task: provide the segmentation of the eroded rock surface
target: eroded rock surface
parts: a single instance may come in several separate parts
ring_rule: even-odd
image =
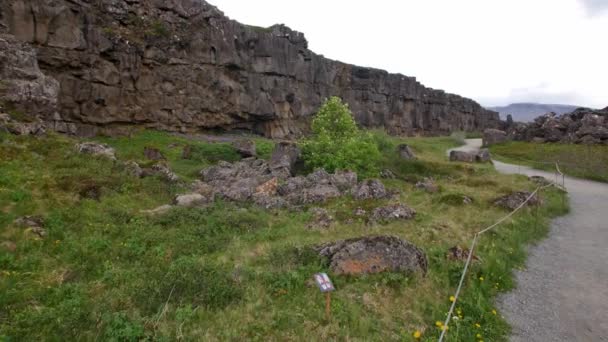
[[[411,77],[347,64],[325,58],[310,51],[305,36],[283,25],[261,28],[244,25],[229,19],[218,9],[202,0],[141,1],[102,0],[98,1],[70,0],[14,0],[0,2],[0,28],[11,36],[0,40],[0,59],[10,54],[11,63],[27,64],[29,68],[12,70],[33,70],[37,62],[46,76],[29,72],[10,78],[15,101],[36,115],[41,115],[52,130],[89,136],[99,133],[127,134],[133,125],[183,132],[205,129],[244,129],[276,138],[297,135],[307,130],[311,118],[325,98],[334,95],[342,97],[350,106],[358,123],[368,127],[384,127],[392,134],[445,133],[456,130],[478,130],[499,125],[498,113],[486,110],[472,100],[425,87]],[[26,43],[37,49],[37,56]],[[38,94],[33,101],[29,94]],[[24,54],[12,52],[28,50]],[[14,46],[24,43],[22,49]]]
[[[494,201],[495,205],[505,208],[505,209],[514,210],[520,206],[524,201],[533,194],[531,192],[523,191],[517,191],[499,198]],[[541,200],[538,194],[534,194],[530,199],[524,206],[536,206],[541,204]]]
[[[428,263],[426,255],[422,250],[410,243],[400,238],[393,236],[370,236],[338,241],[321,246],[318,250],[321,256],[329,258],[331,271],[336,274],[356,275],[382,272],[386,271],[397,272],[418,272],[426,274]]]

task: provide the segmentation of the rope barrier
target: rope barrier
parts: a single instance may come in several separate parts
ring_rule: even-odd
[[[537,187],[521,204],[508,214],[493,224],[475,233],[472,241],[459,283],[445,321],[443,325],[441,334],[439,338],[439,342],[442,342],[447,332],[447,328],[451,319],[463,285],[471,262],[473,253],[479,237],[483,234],[493,229],[512,216],[522,208],[538,193],[546,188],[554,186],[563,190],[565,190],[565,182],[561,185],[556,183],[550,183],[546,185]],[[556,167],[556,175],[558,173],[562,175],[562,182],[564,182],[565,178],[563,173],[559,169],[558,163],[555,163]]]

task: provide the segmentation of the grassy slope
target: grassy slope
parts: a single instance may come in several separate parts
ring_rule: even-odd
[[[491,152],[496,159],[509,162],[526,165],[539,169],[551,171],[556,170],[553,163],[558,162],[563,173],[573,176],[604,182],[608,182],[608,146],[602,145],[582,145],[553,143],[541,144],[525,142],[509,142],[507,143],[491,146]]]
[[[373,207],[387,201],[356,202],[345,197],[326,204],[341,222],[325,232],[305,229],[309,216],[304,212],[281,210],[268,212],[255,207],[238,208],[232,204],[219,202],[205,209],[176,209],[161,217],[147,217],[138,211],[170,202],[173,195],[182,191],[182,185],[169,186],[157,178],[135,179],[110,161],[75,153],[73,140],[59,136],[43,138],[0,136],[0,142],[0,241],[14,241],[18,245],[15,254],[0,249],[0,335],[21,340],[69,339],[134,340],[145,337],[161,340],[225,340],[230,339],[281,340],[412,340],[412,331],[423,331],[422,340],[435,340],[439,332],[433,322],[443,320],[463,263],[444,259],[446,250],[455,245],[467,246],[473,233],[506,213],[488,204],[491,199],[512,190],[534,188],[524,177],[499,175],[488,166],[446,163],[445,150],[455,144],[448,138],[407,139],[421,159],[412,163],[397,159],[394,146],[400,140],[377,135],[385,156],[384,164],[401,178],[384,183],[401,192],[401,200],[419,211],[416,220],[371,227],[361,222],[345,223],[356,206]],[[526,244],[546,234],[548,217],[564,212],[559,195],[553,190],[544,194],[546,204],[537,213],[527,209],[482,240],[478,254],[482,261],[473,265],[459,306],[462,318],[449,329],[453,340],[472,341],[478,333],[486,340],[504,340],[509,328],[499,315],[492,314],[494,295],[512,287],[511,268],[523,266]],[[317,289],[306,284],[313,272],[328,271],[327,265],[310,251],[311,244],[370,234],[396,234],[423,248],[429,254],[430,268],[426,277],[388,273],[357,278],[333,276],[337,291],[333,294],[331,322],[324,319],[323,298]],[[173,168],[185,179],[193,179],[201,168],[222,157],[234,159],[234,152],[225,145],[196,143],[162,133],[144,132],[131,139],[100,139],[117,147],[119,159],[142,159],[143,146],[161,147]],[[46,218],[48,235],[44,240],[11,225],[13,219],[24,214],[39,214]],[[442,191],[430,195],[415,188],[412,182],[424,175],[435,177]],[[102,187],[101,201],[79,198],[78,193],[91,183]],[[181,146],[168,147],[172,144],[196,144],[195,161],[180,160]],[[470,195],[476,202],[468,206],[453,205],[454,195]],[[267,151],[272,143],[260,141]]]

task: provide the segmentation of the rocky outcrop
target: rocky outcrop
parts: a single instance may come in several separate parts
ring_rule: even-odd
[[[321,246],[318,248],[320,255],[328,258],[330,262],[330,268],[333,273],[337,274],[354,275],[378,273],[386,271],[395,272],[419,272],[426,274],[428,267],[428,261],[426,255],[422,250],[410,243],[400,238],[393,236],[369,236],[364,237],[338,241]]]
[[[456,150],[450,151],[449,158],[450,161],[463,162],[471,163],[476,162],[480,162],[482,163],[487,162],[491,162],[491,157],[490,153],[488,149],[483,148],[477,151],[460,151]]]
[[[0,29],[15,37],[20,43],[0,41],[0,53],[27,50],[26,58],[11,63],[39,64],[46,76],[28,74],[18,75],[18,79],[43,85],[28,87],[38,93],[37,99],[15,98],[15,102],[28,111],[43,116],[50,127],[58,131],[88,136],[100,133],[127,133],[133,125],[176,131],[193,131],[201,129],[244,129],[275,138],[298,135],[306,131],[311,117],[325,98],[336,95],[350,105],[358,123],[368,127],[384,127],[392,134],[445,133],[455,130],[478,130],[499,125],[498,114],[483,108],[472,100],[425,87],[414,78],[370,68],[359,67],[327,59],[310,51],[304,35],[281,25],[264,28],[251,27],[229,19],[218,9],[202,0],[168,0],[164,1],[110,0],[89,1],[83,0],[14,0],[0,2]],[[21,91],[23,84],[9,83],[12,93],[28,95],[33,93]],[[30,47],[23,43],[31,44],[38,52],[36,60]],[[57,111],[53,110],[57,91]],[[47,102],[50,106],[40,106],[38,102]]]
[[[541,142],[581,143],[590,144],[608,144],[608,107],[601,110],[594,110],[586,108],[580,108],[570,113],[559,115],[552,113],[548,113],[535,119],[532,123],[517,123],[512,126],[508,132],[509,137],[515,140]]]

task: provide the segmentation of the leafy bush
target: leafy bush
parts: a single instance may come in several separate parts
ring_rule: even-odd
[[[306,164],[310,169],[323,168],[329,172],[333,172],[339,169],[348,169],[356,172],[363,177],[370,177],[378,174],[378,164],[381,156],[376,143],[371,135],[360,131],[357,127],[350,110],[338,97],[332,97],[325,102],[315,117],[312,124],[313,137],[303,142],[303,156]]]
[[[451,133],[450,138],[456,143],[460,145],[464,145],[466,143],[466,139],[467,137],[465,132],[460,131],[456,131]]]

